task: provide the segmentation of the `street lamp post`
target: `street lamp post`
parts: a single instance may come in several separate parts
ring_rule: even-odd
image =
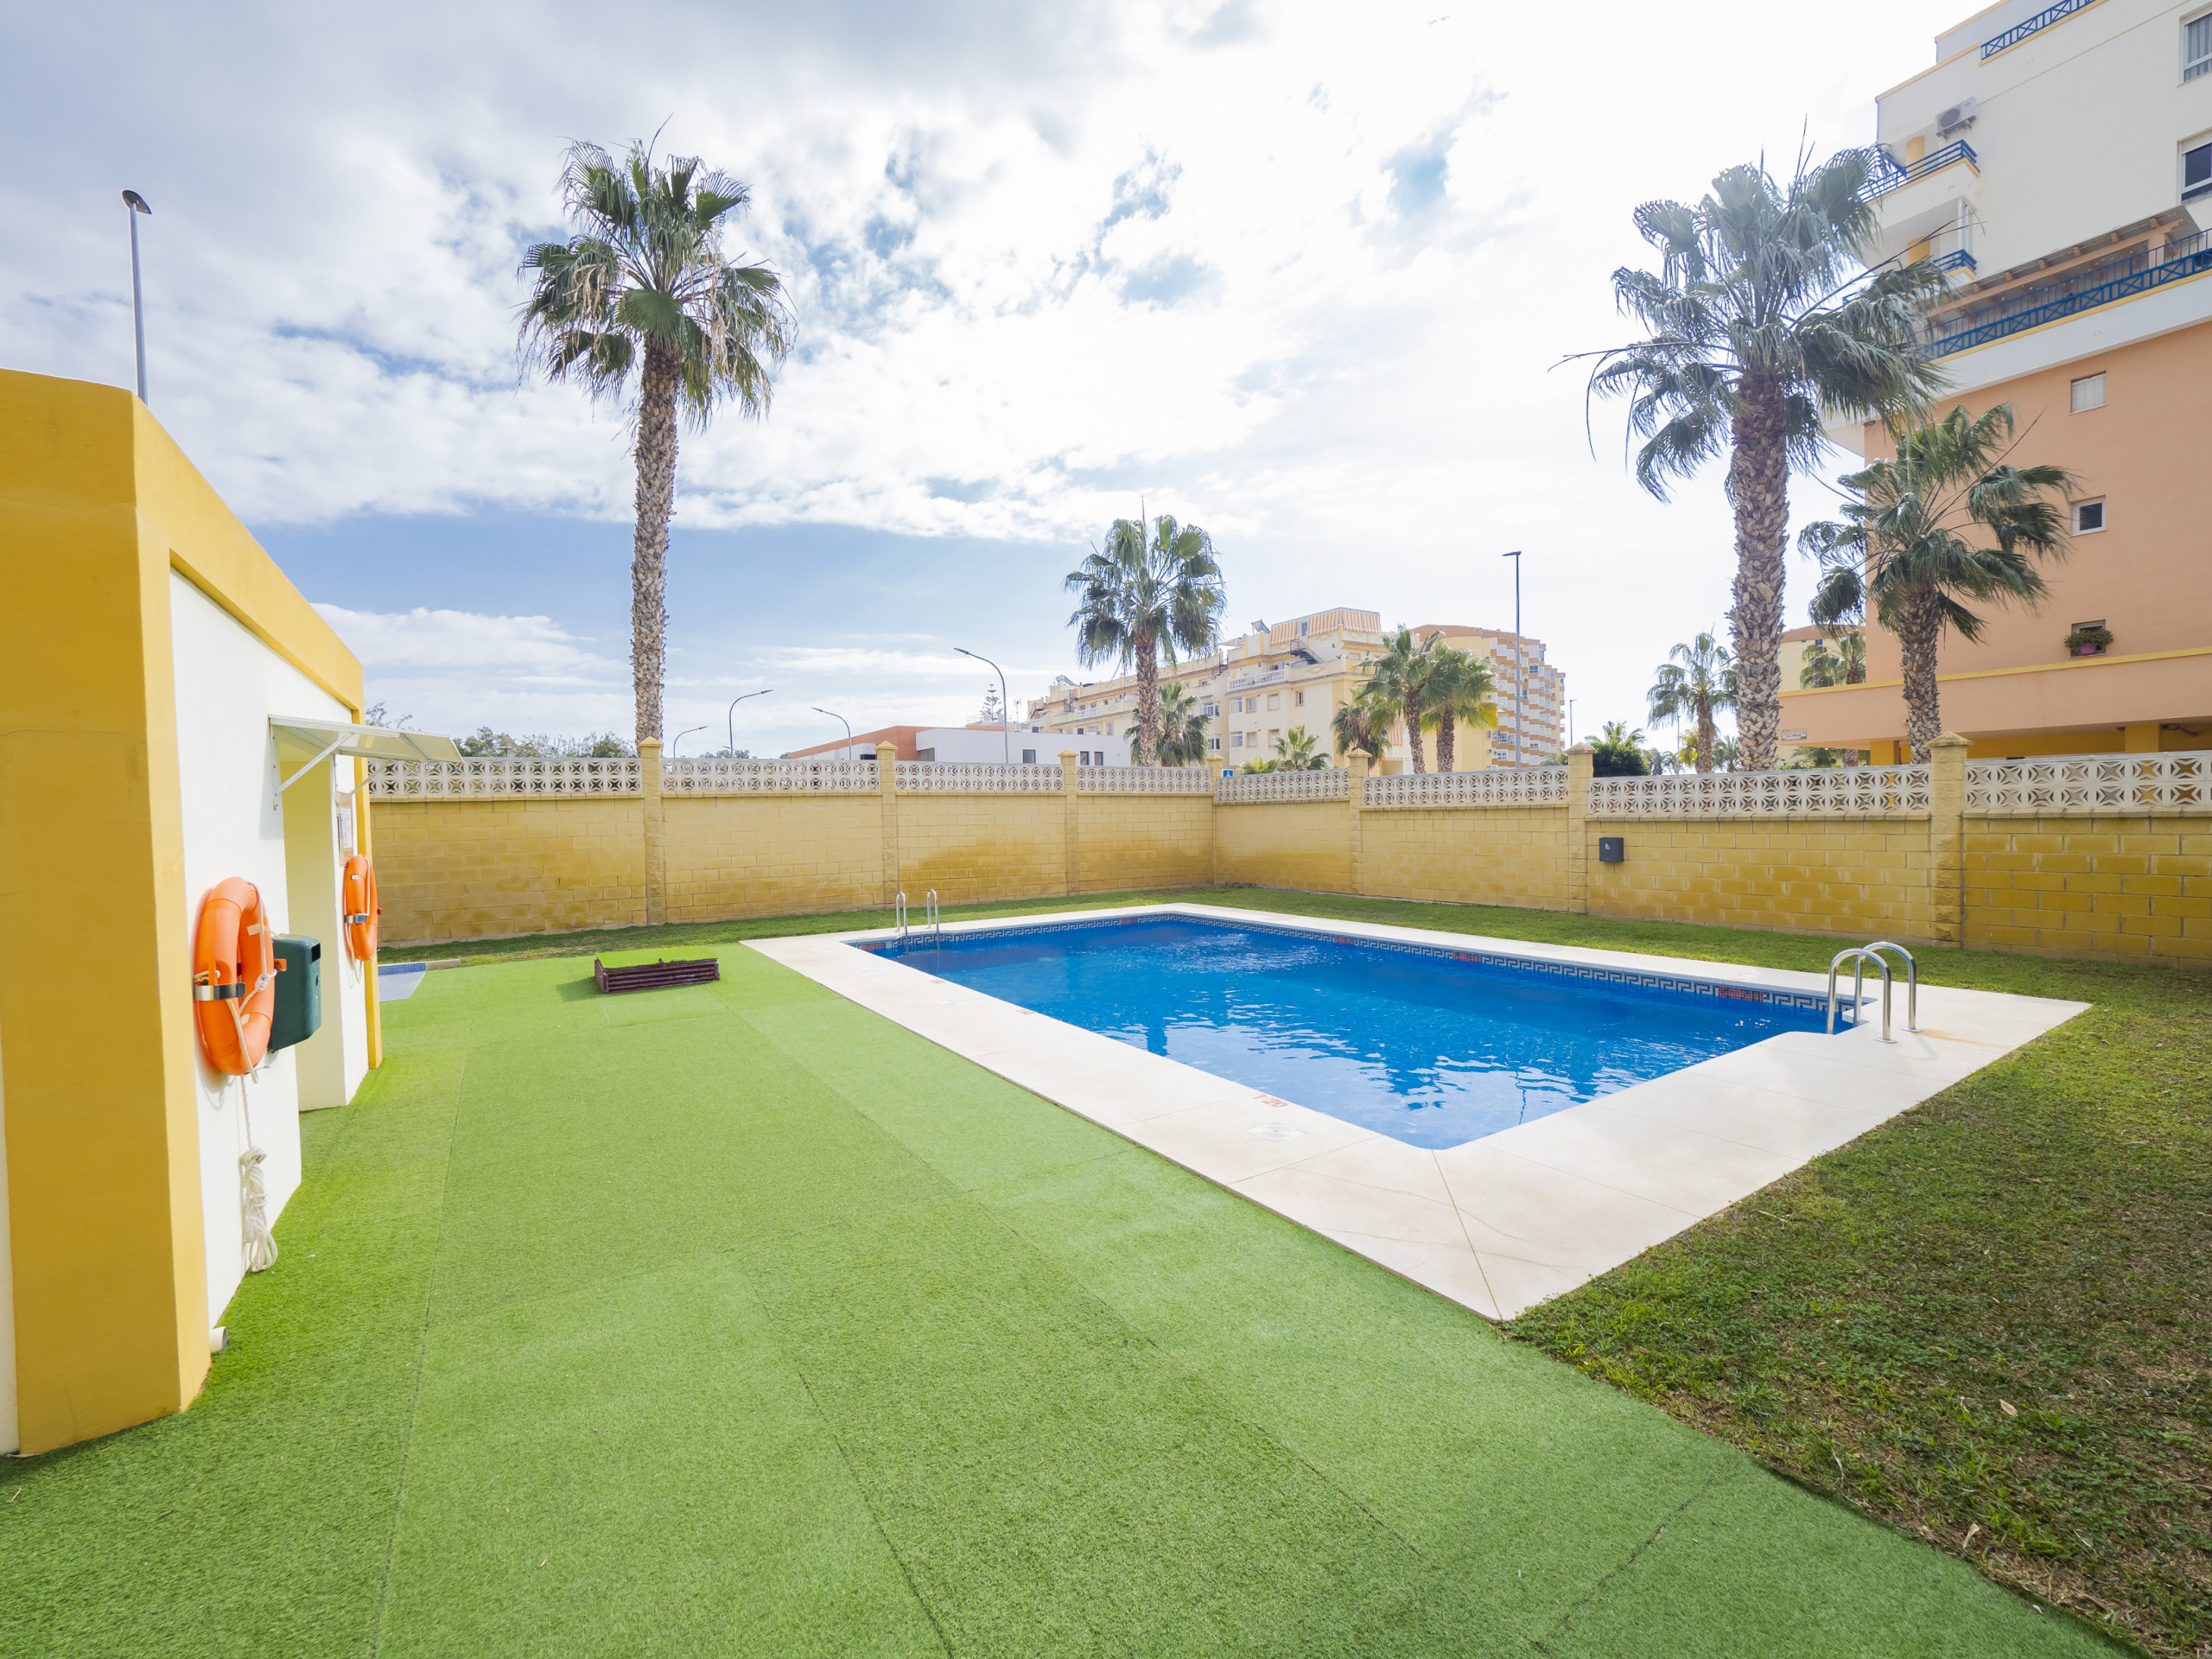
[[[1525,692],[1524,645],[1522,637],[1521,593],[1521,550],[1501,555],[1514,561],[1516,667],[1515,748],[1514,760],[1516,767],[1524,764],[1522,728],[1524,721]]]
[[[983,661],[998,673],[1001,687],[1001,709],[1002,753],[1006,763],[1011,765],[1010,732],[1011,713],[1007,697],[1007,687],[1003,670],[991,659],[965,648],[956,647],[957,652]]]
[[[708,729],[704,724],[681,731],[670,745],[670,756],[671,760],[675,758],[676,751],[683,736],[689,735],[695,732]]]
[[[815,707],[813,711],[824,714],[830,717],[838,719],[845,727],[848,736],[846,759],[849,763],[853,759],[853,738],[849,723],[844,717],[825,709]]]
[[[140,266],[139,242],[137,219],[141,214],[150,216],[151,209],[143,196],[134,190],[125,189],[120,194],[126,205],[130,232],[132,291],[137,394],[142,403],[147,402],[147,382]]]
[[[743,694],[731,702],[728,714],[728,748],[734,756],[734,711],[737,703],[753,696],[771,694],[772,689],[765,689],[756,692]]]

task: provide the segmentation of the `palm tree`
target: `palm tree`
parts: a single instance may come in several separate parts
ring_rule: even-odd
[[[1606,721],[1597,741],[1593,745],[1593,776],[1647,776],[1649,767],[1644,734],[1639,729],[1631,729],[1624,721]]]
[[[1673,660],[1660,666],[1648,696],[1649,714],[1655,721],[1691,715],[1696,721],[1695,770],[1701,774],[1712,772],[1716,731],[1713,716],[1716,710],[1735,706],[1738,687],[1737,671],[1730,652],[1708,632],[1699,632],[1689,645],[1677,644],[1669,654]]]
[[[1143,522],[1118,518],[1110,525],[1103,549],[1096,549],[1064,580],[1066,588],[1081,595],[1069,624],[1077,629],[1078,656],[1086,667],[1114,658],[1123,672],[1135,664],[1139,718],[1135,764],[1160,765],[1161,726],[1157,676],[1162,651],[1172,665],[1179,650],[1194,654],[1210,650],[1217,641],[1218,620],[1225,602],[1222,575],[1210,538],[1203,530],[1163,514],[1152,521],[1150,541]]]
[[[1321,770],[1327,767],[1327,759],[1319,753],[1317,740],[1301,726],[1290,728],[1274,744],[1275,769],[1285,771]]]
[[[1332,734],[1336,752],[1347,757],[1356,753],[1367,754],[1370,761],[1379,765],[1386,752],[1389,718],[1377,714],[1371,702],[1364,698],[1363,694],[1334,709],[1332,717]]]
[[[1443,689],[1437,677],[1446,668],[1437,652],[1440,634],[1433,632],[1418,642],[1409,629],[1402,626],[1387,642],[1383,653],[1373,662],[1370,675],[1357,696],[1386,731],[1391,724],[1402,721],[1408,735],[1413,772],[1422,774],[1427,770],[1419,734],[1427,722],[1425,709],[1433,692]]]
[[[780,278],[769,265],[734,262],[721,245],[724,222],[749,201],[747,187],[690,157],[674,157],[657,166],[644,143],[633,143],[621,165],[594,144],[572,144],[561,180],[565,208],[575,231],[566,241],[534,244],[521,264],[533,287],[521,314],[518,349],[551,380],[581,379],[594,397],[624,397],[637,370],[633,423],[636,477],[632,577],[632,668],[637,738],[660,737],[664,656],[667,531],[674,496],[679,401],[694,430],[702,429],[717,404],[730,401],[748,419],[765,416],[773,394],[770,372],[791,350],[791,331]]]
[[[1759,164],[1727,168],[1699,204],[1652,201],[1636,210],[1637,227],[1663,259],[1657,273],[1622,268],[1612,276],[1618,304],[1647,330],[1645,339],[1601,353],[1589,385],[1596,394],[1629,396],[1628,430],[1642,442],[1635,463],[1638,482],[1662,500],[1669,484],[1726,453],[1738,560],[1729,619],[1739,677],[1738,726],[1750,766],[1764,770],[1776,763],[1789,474],[1811,466],[1824,450],[1823,418],[1916,419],[1942,378],[1916,346],[1923,307],[1946,289],[1947,278],[1929,262],[1859,274],[1855,256],[1872,244],[1877,215],[1859,193],[1878,165],[1872,151],[1854,149],[1799,168],[1785,191]]]
[[[1864,634],[1854,628],[1836,630],[1833,651],[1825,641],[1815,640],[1808,645],[1801,666],[1800,689],[1819,689],[1864,683],[1866,676]]]
[[[1435,730],[1438,771],[1447,773],[1456,770],[1456,725],[1462,719],[1473,725],[1496,729],[1499,714],[1492,697],[1496,684],[1489,664],[1472,654],[1436,643],[1431,644],[1437,664],[1429,682],[1422,718],[1423,726]]]
[[[1168,767],[1203,764],[1208,757],[1206,730],[1207,718],[1188,688],[1178,681],[1160,685],[1158,697],[1160,723],[1159,763]],[[1122,735],[1134,739],[1140,735],[1141,725],[1128,728]]]
[[[2011,405],[1999,404],[1974,419],[1960,408],[1936,423],[1897,435],[1897,454],[1840,480],[1861,498],[1846,507],[1843,520],[1808,525],[1800,535],[1800,548],[1819,558],[1824,573],[1810,610],[1815,622],[1829,626],[1864,615],[1867,609],[1900,639],[1908,734],[1915,760],[1924,762],[1942,730],[1937,671],[1942,636],[1948,626],[1970,643],[1980,639],[1983,620],[1967,601],[2038,605],[2048,588],[2034,561],[2064,557],[2069,547],[2064,513],[2045,493],[2072,494],[2072,475],[2055,466],[2018,467],[2007,461],[2014,422]],[[1994,539],[1994,546],[1974,547],[1980,531]]]

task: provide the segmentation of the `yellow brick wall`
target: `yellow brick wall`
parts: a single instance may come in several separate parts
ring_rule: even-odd
[[[1904,940],[1929,938],[1929,823],[1926,818],[1808,818],[1735,823],[1586,820],[1587,913],[1617,918],[1667,920]],[[1598,842],[1609,835],[1625,838],[1624,862],[1600,864]]]
[[[875,906],[884,899],[884,849],[880,797],[871,794],[663,798],[669,922],[690,922]]]
[[[913,904],[932,888],[944,906],[1065,893],[1066,817],[1063,795],[931,794],[898,796],[896,836],[899,881]]]
[[[1213,803],[1206,795],[1079,795],[1077,891],[1104,892],[1206,884],[1213,880]]]
[[[2196,817],[1968,817],[1964,820],[1965,933],[1967,947],[2112,960],[2212,963],[2212,820]]]
[[[1431,901],[1466,902],[1558,909],[1567,904],[1566,859],[1568,810],[1563,805],[1530,808],[1368,810],[1360,816],[1360,891],[1367,895]]]
[[[1218,806],[1214,812],[1214,879],[1221,882],[1344,893],[1352,889],[1349,806],[1344,802],[1289,802]]]
[[[515,800],[376,801],[372,807],[381,918],[379,940],[395,945],[643,924],[647,915],[642,802],[636,798],[532,798]]]

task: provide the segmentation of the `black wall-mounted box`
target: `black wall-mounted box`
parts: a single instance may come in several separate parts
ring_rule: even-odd
[[[1624,837],[1611,836],[1599,838],[1599,859],[1601,862],[1616,864],[1624,862]]]

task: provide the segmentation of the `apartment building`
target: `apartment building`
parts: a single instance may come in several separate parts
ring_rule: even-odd
[[[2137,0],[2009,0],[1939,35],[1935,65],[1878,97],[1878,137],[1894,169],[1870,188],[1881,222],[1880,256],[1940,263],[1954,287],[1928,316],[1928,348],[1951,378],[1940,412],[2010,404],[2018,423],[2018,463],[2063,465],[2079,479],[2071,557],[2042,567],[2052,593],[2038,612],[1989,607],[1980,642],[1946,636],[1940,673],[1943,725],[1973,739],[1976,757],[2212,747],[2212,584],[2205,581],[2202,444],[2212,410],[2212,4]],[[1783,691],[1783,739],[1895,754],[1905,722],[1897,639],[1871,626],[1866,682],[1855,687]],[[1879,426],[1830,432],[1869,458],[1891,453]]]
[[[1160,668],[1161,682],[1185,685],[1207,716],[1211,762],[1227,768],[1274,757],[1274,746],[1287,732],[1303,727],[1324,755],[1333,755],[1333,714],[1355,696],[1386,645],[1378,613],[1339,607],[1306,615],[1230,639],[1205,657]],[[1535,639],[1521,641],[1522,671],[1516,679],[1514,636],[1508,632],[1455,626],[1422,625],[1416,635],[1442,632],[1447,644],[1491,658],[1497,680],[1501,728],[1497,734],[1460,728],[1454,761],[1460,771],[1496,765],[1536,763],[1560,749],[1565,682]],[[1135,723],[1137,682],[1129,675],[1089,683],[1063,677],[1027,706],[1027,720],[1053,734],[1077,738],[1123,734]],[[1383,771],[1410,769],[1405,731],[1402,721],[1392,730]],[[1424,764],[1434,765],[1434,734],[1425,734]],[[1516,702],[1513,690],[1524,682],[1528,696]]]

